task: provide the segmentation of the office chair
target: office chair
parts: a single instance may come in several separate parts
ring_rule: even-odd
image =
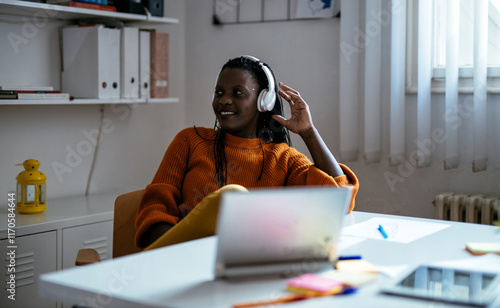
[[[143,250],[135,246],[134,241],[135,234],[136,232],[134,223],[138,208],[141,200],[144,193],[144,189],[123,194],[117,197],[115,201],[114,211],[113,232],[113,251],[112,256],[115,258],[142,251]],[[78,253],[75,263],[76,266],[99,262],[100,258],[98,252],[93,249],[81,249]]]

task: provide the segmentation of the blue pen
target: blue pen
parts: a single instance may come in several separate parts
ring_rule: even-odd
[[[378,229],[382,235],[383,237],[387,239],[388,237],[388,236],[383,227],[381,226],[383,225],[379,225]]]
[[[358,260],[362,259],[362,257],[358,255],[346,255],[344,256],[339,256],[338,259],[339,261],[344,260]]]
[[[345,287],[341,292],[342,295],[351,294],[356,293],[358,289],[359,288],[353,287]]]

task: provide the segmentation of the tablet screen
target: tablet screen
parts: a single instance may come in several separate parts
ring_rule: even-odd
[[[496,273],[462,270],[458,269],[427,266],[419,266],[409,274],[397,282],[393,287],[383,290],[384,293],[417,297],[445,302],[461,304],[467,304],[481,306],[486,306],[496,297],[498,290],[495,292],[499,283],[500,275]]]

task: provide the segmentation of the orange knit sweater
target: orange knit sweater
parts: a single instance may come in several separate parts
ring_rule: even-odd
[[[145,231],[155,223],[164,222],[174,225],[200,202],[207,195],[221,187],[215,179],[214,142],[216,130],[199,127],[195,129],[191,127],[180,131],[169,146],[151,184],[147,186],[139,208],[136,220],[136,244],[140,247],[144,246],[141,238]],[[334,178],[315,167],[307,157],[284,143],[264,143],[257,139],[247,139],[225,134],[227,170],[227,184],[240,184],[247,188],[304,185],[327,185],[340,186],[351,185],[355,188],[349,211],[354,208],[354,198],[359,187],[358,181],[354,173],[344,165],[340,165],[345,174]],[[263,166],[263,174],[258,179]]]

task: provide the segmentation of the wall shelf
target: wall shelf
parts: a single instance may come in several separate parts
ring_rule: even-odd
[[[26,1],[4,0],[0,0],[0,14],[30,17],[41,18],[47,18],[57,20],[73,20],[89,18],[101,18],[114,19],[126,22],[137,22],[160,23],[177,23],[180,21],[176,18],[163,17],[117,12],[113,12],[89,9],[71,7],[67,6],[39,3]]]
[[[140,22],[150,24],[176,24],[180,22],[177,18],[161,17],[146,15],[117,12],[104,11],[91,9],[78,8],[66,6],[25,1],[5,0],[0,0],[0,19],[16,19],[40,21],[42,19],[60,21],[66,21],[75,22],[82,20],[117,21],[127,23]],[[36,100],[0,99],[0,106],[5,106],[10,105],[15,106],[28,105],[26,106],[41,105],[88,105],[111,104],[162,104],[179,103],[179,98],[151,98],[147,99],[143,98],[131,99],[83,99],[78,98],[71,100]]]
[[[87,105],[110,104],[170,104],[179,102],[179,98],[151,98],[149,99],[85,99],[63,100],[22,100],[14,99],[16,100],[2,99],[0,101],[0,106],[3,105],[19,106],[20,105]]]

